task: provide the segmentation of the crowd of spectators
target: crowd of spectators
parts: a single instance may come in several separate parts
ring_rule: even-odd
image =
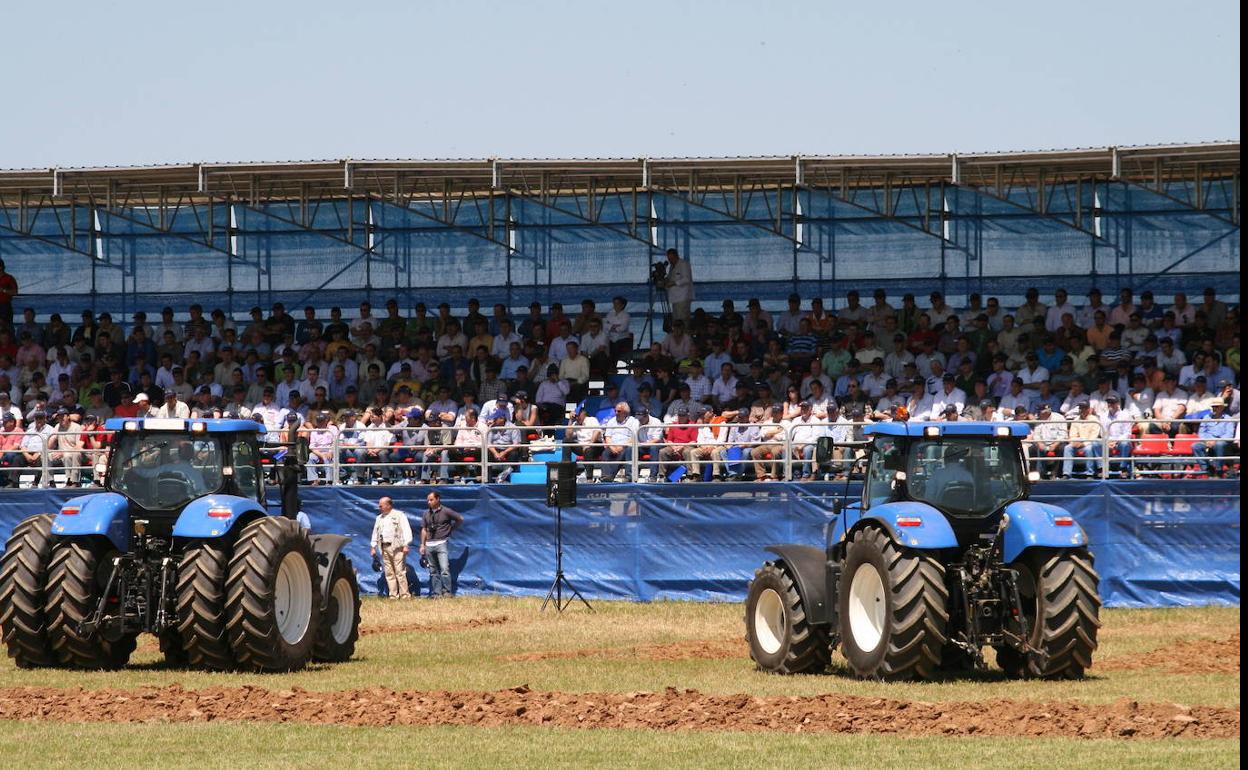
[[[1091,473],[1090,447],[1106,439],[1129,455],[1132,432],[1195,436],[1194,453],[1215,456],[1237,452],[1240,366],[1239,311],[1206,288],[1198,305],[1179,293],[1159,304],[1151,293],[1122,289],[1110,303],[1094,288],[1079,305],[1060,287],[1045,302],[1034,288],[1016,309],[973,293],[964,307],[954,308],[936,291],[922,308],[909,293],[895,307],[881,288],[867,305],[852,291],[833,311],[819,298],[789,297],[786,309],[770,313],[754,298],[742,310],[726,299],[717,312],[699,307],[646,348],[634,349],[633,322],[624,297],[614,297],[607,306],[586,298],[575,311],[534,303],[516,317],[501,303],[485,313],[475,299],[459,315],[446,303],[404,315],[396,301],[388,300],[378,315],[366,301],[349,317],[336,306],[324,318],[311,306],[290,315],[281,304],[252,308],[245,322],[194,304],[180,320],[169,306],[152,319],[139,310],[123,326],[106,313],[83,312],[75,326],[56,313],[40,323],[31,308],[0,328],[0,455],[12,485],[15,469],[40,467],[46,451],[52,464],[74,468],[103,447],[102,420],[117,416],[220,416],[255,419],[273,437],[293,427],[309,438],[311,477],[322,482],[334,458],[347,481],[444,481],[488,451],[493,479],[526,459],[526,444],[541,436],[540,426],[564,425],[581,458],[599,463],[604,481],[626,474],[634,435],[660,479],[682,465],[692,480],[709,464],[718,478],[729,474],[726,452],[734,446],[746,450],[740,473],[759,480],[779,477],[783,446],[792,446],[795,479],[815,474],[814,446],[820,436],[833,436],[837,460],[865,422],[885,420],[1037,420],[1032,446],[1046,475],[1072,475],[1076,464]],[[1208,461],[1206,470],[1215,476],[1231,472],[1232,462]],[[1193,422],[1203,417],[1234,418],[1235,422]]]

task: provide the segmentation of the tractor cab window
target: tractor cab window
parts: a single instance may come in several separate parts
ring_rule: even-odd
[[[872,450],[874,455],[871,459],[864,489],[864,509],[891,501],[896,496],[896,472],[904,469],[905,458],[898,440],[890,436],[880,436],[875,439]]]
[[[126,496],[142,509],[163,510],[178,508],[204,495],[218,490],[222,483],[222,460],[218,440],[213,437],[191,437],[184,434],[135,434],[121,433],[112,454],[108,485],[111,490]]]
[[[1006,504],[1023,496],[1025,473],[1017,446],[1013,443],[946,437],[942,440],[918,441],[911,446],[908,457],[907,483],[911,496],[956,516],[983,516],[994,512]]]
[[[252,498],[260,498],[261,482],[256,469],[256,455],[254,447],[246,441],[240,440],[234,443],[232,449],[232,465],[235,482],[241,495]]]

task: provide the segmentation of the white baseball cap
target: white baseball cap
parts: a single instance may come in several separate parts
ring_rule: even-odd
[[[146,393],[140,392],[134,396],[134,401],[151,401]]]

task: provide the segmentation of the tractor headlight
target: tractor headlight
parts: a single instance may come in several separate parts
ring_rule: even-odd
[[[995,431],[997,436],[1005,437],[1010,435],[1010,431],[1009,427],[1005,426],[998,426]]]
[[[206,431],[206,423],[202,421],[195,421],[190,424],[190,430],[193,432],[202,432]]]
[[[924,435],[931,437],[936,437],[940,435],[940,431],[939,427],[935,426],[927,426],[924,430]]]
[[[137,420],[128,420],[123,423],[123,429],[126,431],[135,431],[139,430],[139,424]]]

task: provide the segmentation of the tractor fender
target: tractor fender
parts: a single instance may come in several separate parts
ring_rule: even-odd
[[[316,560],[322,596],[322,607],[327,605],[330,590],[329,579],[335,560],[339,558],[343,549],[350,540],[347,536],[332,534],[311,535],[312,544]]]
[[[899,501],[873,506],[864,512],[854,511],[861,514],[850,524],[848,516],[839,517],[830,539],[833,544],[842,545],[850,535],[866,526],[874,525],[886,532],[896,544],[909,548],[923,550],[932,550],[958,547],[956,536],[946,517],[934,507],[918,501]],[[897,524],[899,519],[904,520],[906,525]]]
[[[1086,533],[1065,508],[1029,500],[1013,502],[1005,507],[1005,513],[1009,518],[1002,540],[1002,558],[1005,563],[1013,562],[1027,549],[1033,547],[1051,547],[1068,548],[1085,546],[1089,543]],[[1060,518],[1072,518],[1072,523],[1060,525],[1055,522]]]
[[[175,523],[172,534],[176,537],[205,539],[225,536],[239,524],[267,514],[265,509],[254,499],[225,494],[213,494],[194,500],[183,509]]]
[[[797,590],[803,601],[809,623],[813,625],[822,625],[830,622],[835,609],[829,605],[827,591],[827,557],[823,550],[814,546],[791,544],[766,546],[765,550],[775,554],[787,566],[795,581]]]
[[[73,498],[62,504],[61,510],[52,522],[51,533],[58,536],[103,535],[119,550],[128,551],[130,526],[129,504],[125,496],[112,492],[102,492]]]

